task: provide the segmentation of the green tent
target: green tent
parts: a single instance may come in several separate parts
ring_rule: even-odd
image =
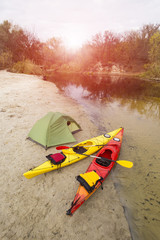
[[[35,123],[30,132],[29,131],[28,139],[32,140],[37,143],[38,143],[47,149],[48,148],[52,146],[60,145],[66,143],[74,142],[76,141],[72,134],[73,133],[77,131],[81,130],[81,128],[79,124],[72,118],[71,117],[61,113],[57,112],[49,112],[49,113]]]

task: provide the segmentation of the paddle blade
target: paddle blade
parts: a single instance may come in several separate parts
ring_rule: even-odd
[[[134,163],[129,161],[123,160],[120,160],[116,161],[118,164],[124,167],[128,168],[132,168],[133,164]]]
[[[69,149],[71,147],[65,146],[59,146],[55,148],[58,150]]]

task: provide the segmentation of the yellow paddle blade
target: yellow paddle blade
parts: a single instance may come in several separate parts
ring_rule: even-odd
[[[133,162],[124,160],[118,160],[115,162],[122,166],[128,168],[132,168],[133,164]]]

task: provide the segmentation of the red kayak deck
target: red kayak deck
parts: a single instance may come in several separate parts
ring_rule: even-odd
[[[95,171],[101,178],[102,176],[102,180],[97,183],[94,190],[90,193],[80,184],[74,199],[71,205],[71,207],[67,212],[66,214],[68,215],[72,215],[88,198],[100,187],[102,183],[106,178],[110,172],[113,167],[115,163],[111,161],[102,159],[102,160],[98,158],[94,158],[92,162],[89,166],[86,172],[87,173],[88,172]],[[104,147],[102,148],[96,156],[99,157],[106,158],[115,161],[117,160],[121,147],[124,129],[122,128],[120,132]]]

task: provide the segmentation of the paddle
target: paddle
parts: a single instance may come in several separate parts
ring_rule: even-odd
[[[80,147],[78,148],[83,147],[87,147],[100,146],[104,146],[107,144],[102,144],[104,145],[91,145],[77,146],[73,147],[63,146],[59,146],[55,148],[58,150],[68,149],[71,148],[75,148]]]
[[[89,157],[96,158],[104,160],[109,160],[107,161],[115,162],[124,167],[128,168],[132,168],[133,164],[131,161],[123,160],[119,160],[115,161],[110,159],[105,158],[92,155],[88,155],[83,153],[76,153],[82,155]],[[65,147],[65,149],[67,149],[71,147],[64,146],[60,146],[60,147]],[[70,154],[74,154],[74,152],[70,152],[70,153],[68,151],[66,152]],[[61,150],[57,148],[59,148],[59,147],[55,148],[58,150]],[[62,149],[64,148],[60,148]]]
[[[132,168],[133,164],[132,162],[124,160],[118,160],[116,161],[102,157],[95,156],[93,155],[89,155],[82,153],[84,154],[79,154],[82,155],[94,158],[96,158],[109,161],[118,163],[120,165],[127,168]]]

